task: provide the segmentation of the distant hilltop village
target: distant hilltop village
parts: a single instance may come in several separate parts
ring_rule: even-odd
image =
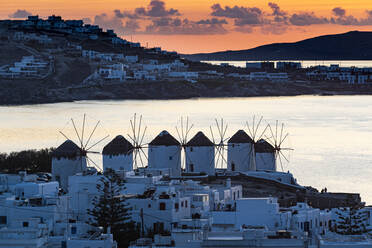
[[[134,47],[140,47],[140,43],[134,43],[118,38],[114,30],[107,30],[105,33],[98,25],[84,24],[83,20],[63,20],[61,16],[56,16],[54,15],[50,16],[45,20],[40,18],[36,15],[37,16],[30,16],[25,20],[0,20],[0,24],[6,25],[10,28],[15,30],[19,29],[23,29],[33,31],[45,31],[58,32],[58,33],[74,35],[81,38],[88,38],[94,40],[98,39],[98,38],[111,40],[113,43],[122,44],[128,44]],[[46,38],[46,36],[44,36],[38,40],[42,42],[51,42],[51,40]]]
[[[2,83],[2,90],[0,94],[0,104],[26,104],[84,100],[111,99],[180,99],[200,97],[239,97],[262,96],[287,96],[307,94],[372,94],[372,68],[342,67],[336,65],[305,68],[300,62],[278,61],[247,62],[244,68],[224,62],[219,65],[189,60],[189,56],[181,55],[176,52],[163,50],[159,47],[145,48],[139,43],[131,42],[117,36],[113,29],[104,31],[99,26],[86,24],[81,20],[64,20],[59,16],[53,15],[44,20],[36,16],[30,16],[25,20],[0,20],[0,79]]]

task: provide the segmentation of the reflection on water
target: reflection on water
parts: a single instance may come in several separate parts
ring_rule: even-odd
[[[72,135],[72,128],[67,124],[71,117],[77,120],[80,126],[84,112],[88,117],[87,131],[91,131],[95,122],[100,119],[104,125],[98,129],[93,139],[97,140],[109,133],[110,137],[105,143],[118,134],[128,134],[130,129],[129,120],[135,112],[142,114],[149,129],[145,138],[147,143],[161,131],[166,129],[176,136],[175,127],[180,116],[188,116],[195,127],[192,131],[192,135],[201,130],[209,135],[209,126],[213,124],[214,119],[223,117],[229,126],[227,136],[244,127],[246,121],[251,119],[253,115],[263,115],[266,121],[273,124],[276,120],[284,122],[290,134],[291,147],[295,149],[292,154],[290,164],[284,165],[284,171],[290,170],[302,185],[310,185],[320,189],[326,187],[331,191],[360,192],[367,203],[372,203],[372,196],[369,191],[371,185],[372,165],[372,96],[341,96],[327,97],[306,96],[302,97],[248,98],[199,99],[187,100],[157,101],[88,101],[30,106],[0,107],[0,135],[1,139],[0,148],[2,152],[25,149],[57,146],[64,140],[57,130],[61,130]],[[103,144],[93,150],[102,150]]]

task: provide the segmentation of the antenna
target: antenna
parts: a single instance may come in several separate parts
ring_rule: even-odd
[[[215,153],[215,168],[220,168],[218,169],[226,168],[227,166],[227,161],[225,157],[226,157],[227,150],[226,146],[227,146],[226,142],[229,138],[228,136],[226,139],[226,132],[228,128],[228,126],[226,122],[225,123],[223,118],[219,119],[221,120],[215,119],[215,123],[214,127],[210,126],[210,131],[212,138],[212,140],[215,145],[216,150]]]
[[[79,147],[80,151],[81,171],[83,168],[83,161],[84,157],[89,167],[91,164],[99,171],[103,171],[88,155],[91,154],[102,154],[99,152],[91,150],[101,143],[109,137],[109,135],[107,135],[97,141],[91,141],[98,127],[101,122],[99,120],[93,127],[91,132],[86,133],[88,124],[87,121],[87,116],[88,115],[84,114],[81,123],[81,130],[78,124],[72,117],[67,124],[71,124],[71,129],[73,130],[69,135],[74,138],[72,140],[65,132],[60,130],[59,132],[62,136],[68,140],[74,141]],[[84,139],[88,136],[87,140]]]
[[[147,144],[144,143],[144,138],[147,130],[147,126],[143,127],[143,123],[142,114],[138,117],[136,113],[135,113],[130,121],[130,127],[131,133],[126,135],[129,137],[133,144],[133,150],[134,156],[133,160],[135,169],[142,167],[143,168],[147,166],[148,158],[147,154],[145,153],[144,149],[147,148]]]

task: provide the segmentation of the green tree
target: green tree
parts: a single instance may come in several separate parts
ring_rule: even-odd
[[[344,235],[359,235],[368,232],[368,230],[366,226],[367,217],[367,213],[362,211],[360,206],[353,206],[355,207],[340,208],[336,213],[338,217],[338,221],[336,221],[335,230],[335,232]]]
[[[96,227],[102,227],[104,232],[107,232],[108,228],[110,227],[112,233],[120,248],[128,246],[130,241],[137,239],[139,236],[139,229],[134,221],[130,221],[130,208],[126,202],[126,198],[122,194],[122,192],[125,188],[123,179],[112,169],[107,169],[96,186],[99,193],[100,194],[93,199],[93,209],[88,209],[88,213],[91,217],[88,223],[89,224]]]

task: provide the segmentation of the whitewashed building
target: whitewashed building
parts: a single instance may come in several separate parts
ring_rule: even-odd
[[[274,147],[265,140],[263,139],[262,139],[257,142],[256,142],[254,147],[255,151],[256,170],[259,171],[275,171],[277,170],[276,166],[276,162],[275,151]]]
[[[212,211],[213,223],[213,227],[218,230],[231,230],[243,228],[246,226],[252,226],[268,228],[270,230],[281,230],[290,228],[291,220],[291,212],[279,212],[279,205],[276,198],[269,197],[267,198],[242,198],[235,201],[235,205],[229,209],[225,209],[221,211]]]
[[[190,197],[183,196],[176,191],[174,187],[167,184],[157,186],[155,190],[149,190],[139,197],[127,200],[132,208],[132,219],[138,223],[142,223],[141,216],[143,214],[144,228],[145,230],[152,229],[154,233],[161,233],[165,231],[171,231],[173,225],[174,226],[183,219],[187,218],[191,218],[191,202]]]
[[[191,172],[204,173],[208,175],[215,175],[215,170],[214,166],[215,162],[215,145],[209,138],[205,136],[203,132],[198,132],[186,145],[185,151],[186,157],[186,171]]]
[[[166,131],[162,131],[158,136],[149,143],[148,150],[148,165],[150,169],[159,169],[163,170],[166,169],[171,177],[177,177],[181,176],[181,154],[180,143],[170,134]]]
[[[239,130],[228,140],[228,144],[227,161],[228,162],[227,169],[230,171],[236,171],[240,172],[255,171],[256,169],[255,159],[254,142],[250,136],[243,130]]]
[[[109,143],[104,147],[102,152],[103,158],[103,167],[104,171],[110,168],[117,171],[133,171],[133,145],[126,139],[122,135],[118,135]]]
[[[68,186],[68,177],[76,174],[77,173],[85,171],[87,167],[85,154],[82,154],[81,150],[72,140],[67,140],[55,150],[52,155],[52,175],[55,180],[59,182],[62,189],[67,190]]]

